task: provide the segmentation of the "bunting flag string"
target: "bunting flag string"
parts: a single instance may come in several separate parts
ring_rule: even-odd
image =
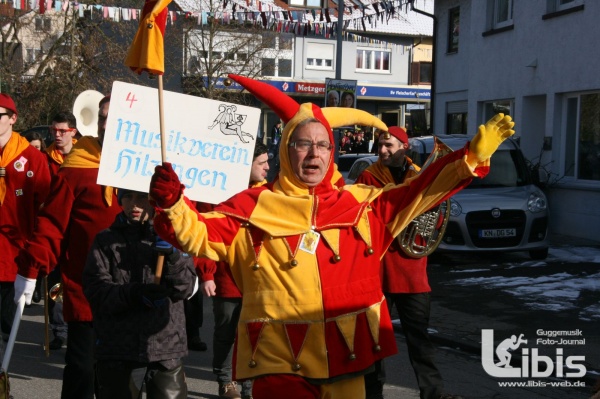
[[[302,11],[294,10],[287,10],[259,0],[222,0],[223,9],[217,12],[201,11],[197,12],[183,11],[168,11],[168,23],[173,24],[179,17],[189,21],[196,21],[197,26],[217,22],[225,25],[233,23],[249,24],[279,33],[291,32],[299,36],[317,36],[334,39],[337,35],[337,12],[336,8],[315,9]],[[394,17],[401,18],[402,8],[408,12],[410,0],[383,0],[366,6],[358,0],[351,0],[351,4],[348,8],[348,14],[344,14],[344,34],[347,39],[358,42],[369,42],[386,46],[391,43],[380,40],[364,38],[359,33],[347,32],[349,27],[356,31],[367,31],[367,26],[376,28],[378,19],[384,24]],[[128,21],[137,21],[141,13],[141,9],[134,9],[56,0],[17,0],[13,2],[14,8],[35,10],[42,14],[50,10],[61,12],[72,12],[80,18],[111,20],[115,22]]]

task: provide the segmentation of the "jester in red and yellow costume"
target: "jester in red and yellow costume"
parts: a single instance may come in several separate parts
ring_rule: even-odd
[[[431,165],[420,176],[401,185],[389,185],[382,188],[361,185],[338,187],[333,184],[335,173],[332,150],[333,137],[331,128],[356,124],[372,126],[387,132],[387,125],[364,111],[342,108],[321,108],[309,103],[300,105],[270,85],[239,76],[229,75],[235,80],[272,108],[286,124],[280,148],[281,169],[278,178],[268,185],[241,192],[208,213],[199,213],[183,193],[183,188],[170,164],[158,166],[151,182],[150,194],[158,206],[155,227],[160,235],[190,254],[227,262],[243,297],[234,356],[236,379],[254,379],[253,396],[257,398],[364,398],[364,376],[376,361],[396,353],[396,344],[379,277],[380,260],[393,239],[414,217],[430,208],[469,183],[478,167],[485,173],[486,161],[503,139],[514,133],[504,119],[485,136],[475,140],[471,148],[452,153]]]

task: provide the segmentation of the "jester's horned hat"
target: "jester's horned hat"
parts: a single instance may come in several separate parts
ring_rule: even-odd
[[[283,173],[285,165],[290,165],[287,146],[297,125],[304,120],[314,118],[320,121],[326,128],[330,137],[330,142],[334,143],[332,128],[355,125],[372,126],[383,131],[388,131],[387,126],[379,119],[367,112],[357,109],[337,107],[327,107],[321,108],[314,104],[310,103],[299,104],[293,99],[273,86],[269,84],[238,75],[229,74],[229,77],[241,85],[258,99],[267,105],[278,115],[285,125],[282,135],[280,150],[280,158]],[[331,158],[327,174],[322,182],[329,182],[333,173],[332,163],[334,157]],[[297,186],[305,186],[297,180],[291,183]]]

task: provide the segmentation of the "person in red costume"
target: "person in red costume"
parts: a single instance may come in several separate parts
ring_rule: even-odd
[[[464,187],[477,175],[485,175],[489,170],[489,158],[503,140],[514,133],[510,116],[497,115],[484,126],[469,147],[449,154],[434,163],[416,178],[399,185],[388,185],[384,189],[361,185],[338,187],[334,185],[333,138],[332,128],[357,124],[388,131],[385,124],[367,112],[345,108],[322,108],[310,103],[300,105],[274,87],[245,77],[229,76],[272,108],[285,123],[280,149],[281,169],[275,181],[262,187],[245,190],[215,208],[213,212],[199,213],[183,194],[184,188],[170,163],[157,166],[150,185],[150,195],[156,205],[155,227],[159,235],[190,254],[228,263],[235,281],[243,296],[234,354],[234,380],[254,379],[252,392],[255,399],[280,398],[360,398],[365,396],[364,375],[372,371],[376,362],[397,352],[396,343],[379,276],[380,259],[397,234],[415,217]]]
[[[0,325],[2,332],[2,337],[6,342],[11,331],[17,304],[12,299],[14,295],[14,284],[17,274],[15,258],[27,237],[33,232],[36,214],[49,193],[50,175],[47,162],[44,154],[34,147],[30,145],[28,140],[12,130],[18,118],[17,108],[13,100],[9,95],[2,93],[0,97],[0,255]]]
[[[251,399],[252,382],[248,379],[242,383],[241,395],[232,379],[232,351],[242,303],[242,295],[232,278],[227,263],[223,262],[215,262],[208,259],[198,258],[198,269],[201,282],[200,290],[206,297],[212,297],[215,323],[213,338],[213,360],[212,364],[213,370],[219,384],[219,398],[244,399]],[[255,147],[248,188],[259,187],[267,183],[266,178],[269,167],[268,148],[263,144],[257,143]],[[208,212],[214,210],[214,206],[206,203],[199,203],[197,209],[201,212]]]
[[[70,111],[63,111],[58,113],[54,116],[50,130],[54,138],[54,142],[45,150],[47,155],[51,171],[52,174],[56,174],[63,163],[66,156],[70,152],[77,140],[76,136],[78,132],[77,131],[76,118]]]
[[[400,318],[408,349],[409,358],[417,379],[421,399],[460,399],[460,397],[443,394],[443,381],[434,361],[434,348],[428,333],[430,309],[430,289],[427,273],[427,257],[413,258],[404,253],[398,240],[394,240],[383,257],[381,263],[382,286],[390,311],[395,305]],[[388,184],[400,184],[419,173],[420,167],[412,162],[405,154],[410,145],[405,128],[393,126],[389,128],[387,133],[379,134],[378,143],[378,161],[367,168],[354,183],[382,187]],[[366,376],[367,399],[382,399],[385,375],[382,361],[381,369]]]
[[[52,175],[56,175],[64,161],[64,159],[69,153],[77,141],[76,137],[78,134],[75,116],[69,111],[61,111],[53,117],[50,131],[54,138],[54,141],[45,151],[50,169]],[[49,344],[49,349],[54,350],[60,349],[66,344],[68,331],[67,324],[64,320],[62,309],[62,302],[49,301],[48,307],[50,315],[50,324],[55,338]],[[60,282],[60,266],[58,265],[48,276],[48,286],[51,287]],[[41,288],[41,279],[38,278],[36,291]]]
[[[51,192],[37,219],[35,231],[29,238],[17,257],[18,273],[15,283],[15,303],[23,297],[30,302],[38,272],[46,273],[60,263],[63,288],[63,314],[68,326],[68,338],[61,394],[61,399],[92,399],[94,395],[94,333],[92,323],[92,312],[82,290],[82,275],[89,250],[97,233],[109,227],[116,216],[121,210],[112,187],[96,185],[99,168],[102,145],[111,98],[107,96],[100,101],[98,116],[98,137],[85,136],[78,140],[52,181]]]

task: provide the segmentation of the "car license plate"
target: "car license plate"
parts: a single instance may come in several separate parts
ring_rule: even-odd
[[[515,237],[516,235],[516,230],[513,228],[510,228],[506,229],[485,229],[479,230],[479,237],[482,238],[494,238]]]

